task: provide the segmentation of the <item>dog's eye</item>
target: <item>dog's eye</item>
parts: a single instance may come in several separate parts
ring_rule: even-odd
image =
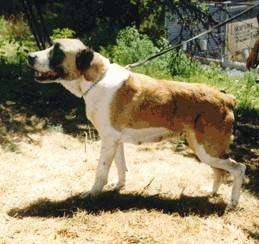
[[[60,45],[59,43],[56,43],[53,48],[50,52],[50,56],[49,65],[52,69],[53,68],[60,64],[61,64],[64,59],[65,55],[63,51],[61,50]]]

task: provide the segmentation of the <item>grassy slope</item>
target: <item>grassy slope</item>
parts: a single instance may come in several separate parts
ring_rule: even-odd
[[[224,213],[225,203],[230,193],[230,185],[223,185],[220,189],[219,196],[211,198],[207,197],[207,190],[212,186],[211,171],[208,166],[196,162],[192,155],[184,150],[177,154],[171,149],[175,149],[175,143],[164,142],[156,144],[139,146],[126,145],[126,156],[128,164],[127,186],[121,195],[107,192],[96,200],[79,200],[77,196],[82,191],[89,190],[93,182],[100,143],[87,141],[86,145],[77,138],[54,131],[44,131],[40,133],[30,134],[30,144],[27,137],[19,143],[20,153],[0,150],[0,187],[0,240],[4,243],[84,243],[90,241],[97,243],[119,243],[123,242],[128,243],[192,243],[196,242],[217,243],[255,243],[259,237],[258,228],[259,217],[257,212],[259,201],[252,192],[245,190],[242,194],[238,210],[234,212]],[[112,167],[110,181],[116,180],[116,170]]]

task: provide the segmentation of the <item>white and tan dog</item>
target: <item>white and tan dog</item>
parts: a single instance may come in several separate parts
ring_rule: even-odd
[[[124,142],[136,143],[149,142],[156,142],[168,137],[184,134],[189,145],[201,161],[211,166],[214,171],[214,180],[212,192],[216,193],[222,181],[222,177],[227,170],[234,178],[231,200],[228,206],[231,208],[236,206],[239,200],[240,192],[245,170],[245,165],[236,162],[228,157],[228,151],[232,135],[234,97],[202,84],[194,84],[154,79],[145,75],[134,73],[116,64],[111,64],[108,59],[86,47],[82,42],[76,39],[59,39],[52,46],[46,50],[30,53],[29,58],[30,65],[35,71],[35,80],[42,83],[56,82],[62,85],[77,97],[83,97],[86,104],[86,114],[98,131],[102,140],[100,157],[96,172],[96,180],[89,194],[95,195],[101,192],[106,183],[110,166],[114,158],[118,173],[117,189],[124,187],[126,167],[123,146]],[[86,93],[91,86],[90,92]],[[95,82],[96,86],[92,87]]]

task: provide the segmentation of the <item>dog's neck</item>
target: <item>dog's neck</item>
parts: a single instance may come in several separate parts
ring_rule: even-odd
[[[80,78],[74,80],[68,81],[60,81],[59,83],[69,91],[73,94],[78,97],[82,97],[82,96],[87,89],[91,86],[92,82],[86,81],[82,75]]]
[[[69,81],[60,81],[59,83],[62,85],[73,94],[78,97],[82,97],[85,92],[93,85],[91,84],[98,82],[103,79],[108,69],[109,69],[110,63],[108,59],[97,53],[95,53],[93,60],[91,63],[91,67],[89,68],[84,72],[83,73],[81,77],[77,79]]]
[[[93,59],[89,68],[86,70],[82,72],[85,79],[87,81],[93,82],[97,82],[102,79],[102,78],[106,72],[110,64],[109,60],[98,53],[96,52],[95,51]]]

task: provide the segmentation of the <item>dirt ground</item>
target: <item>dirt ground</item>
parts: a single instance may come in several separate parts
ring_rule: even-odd
[[[57,131],[47,130],[41,133],[31,134],[27,139],[20,142],[17,151],[13,152],[0,149],[0,243],[257,243],[259,238],[259,203],[257,193],[244,186],[239,206],[234,212],[225,212],[225,207],[230,195],[230,183],[222,185],[217,197],[209,197],[208,193],[212,185],[212,171],[208,166],[198,162],[188,150],[168,141],[155,144],[149,144],[138,146],[128,144],[125,149],[128,170],[126,188],[120,194],[106,190],[102,195],[95,199],[79,199],[79,193],[89,190],[93,183],[95,170],[99,154],[100,142],[86,141]],[[117,178],[116,170],[113,164],[109,177],[109,182],[115,182]]]

